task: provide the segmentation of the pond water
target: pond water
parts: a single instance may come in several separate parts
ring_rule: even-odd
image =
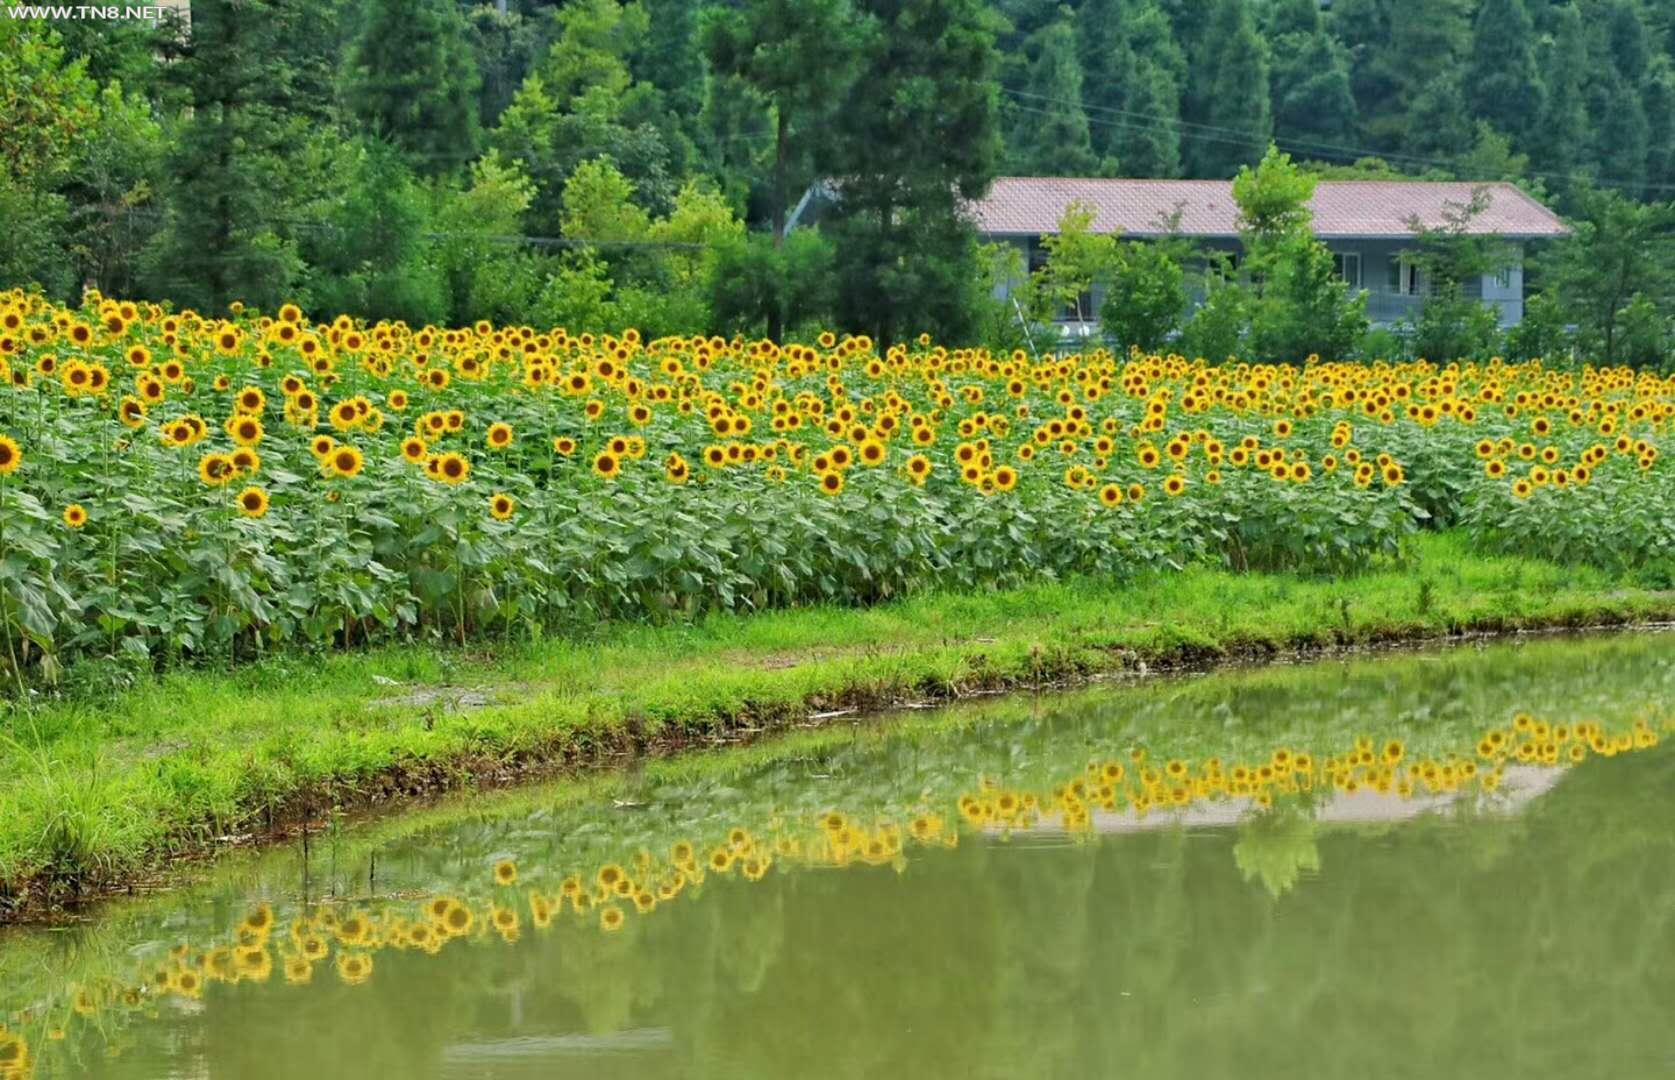
[[[105,906],[83,925],[0,935],[0,1077],[1001,1077],[1120,1076],[1634,1077],[1675,1074],[1675,752],[1675,637],[1644,634],[1537,641],[1180,678],[908,713],[554,786],[463,800],[375,823],[323,825],[308,841],[225,864],[200,886]]]

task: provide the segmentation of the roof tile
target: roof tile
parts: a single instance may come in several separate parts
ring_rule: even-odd
[[[1230,181],[1005,177],[997,179],[988,195],[970,206],[980,231],[987,234],[1038,235],[1055,232],[1064,211],[1075,200],[1095,208],[1094,231],[1153,237],[1166,231],[1166,221],[1178,208],[1181,233],[1192,237],[1230,237],[1237,234],[1237,210]],[[1559,217],[1513,185],[1502,182],[1485,183],[1388,180],[1326,181],[1318,182],[1312,201],[1314,234],[1323,238],[1410,237],[1408,222],[1415,214],[1428,228],[1442,226],[1449,205],[1466,206],[1478,186],[1489,189],[1489,205],[1469,223],[1468,233],[1523,238],[1551,238],[1570,233]]]

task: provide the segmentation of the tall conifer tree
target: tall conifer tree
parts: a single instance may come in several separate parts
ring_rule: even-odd
[[[1552,9],[1549,15],[1551,27],[1537,55],[1547,90],[1532,155],[1538,163],[1537,170],[1550,175],[1549,187],[1567,200],[1574,189],[1574,179],[1583,167],[1582,157],[1588,151],[1586,83],[1590,80],[1587,40],[1580,11],[1572,1]]]
[[[1077,31],[1069,9],[1062,9],[1059,17],[1032,36],[1029,49],[1031,56],[1023,91],[1009,104],[1013,117],[1012,135],[1008,142],[1008,167],[1019,174],[1048,176],[1087,176],[1099,172],[1100,160],[1091,147],[1089,120],[1082,101],[1083,74],[1077,52]]]
[[[1188,100],[1196,106],[1196,115],[1190,113],[1184,118],[1205,126],[1188,142],[1186,157],[1191,175],[1202,178],[1229,178],[1240,167],[1260,160],[1273,134],[1267,45],[1258,34],[1248,0],[1214,0],[1193,61],[1191,84],[1205,89]]]
[[[344,95],[352,111],[368,133],[388,141],[408,156],[416,170],[432,174],[453,171],[465,166],[474,155],[478,134],[477,96],[480,80],[462,16],[452,0],[371,0],[348,59]]]
[[[819,139],[824,121],[847,93],[855,68],[861,28],[849,0],[748,0],[735,8],[713,8],[702,27],[702,42],[711,66],[720,73],[743,81],[764,99],[771,110],[774,135],[772,166],[772,223],[776,247],[781,246],[792,194],[790,176],[795,164],[812,153],[813,141]]]
[[[167,73],[191,108],[168,160],[171,184],[166,193],[167,222],[149,253],[150,275],[159,294],[218,313],[235,299],[270,307],[279,301],[300,268],[282,223],[286,169],[283,154],[289,140],[292,103],[289,66],[271,61],[268,52],[283,18],[271,0],[194,0],[191,11],[191,35],[183,54]]]
[[[1332,156],[1320,148],[1324,145],[1344,145],[1353,142],[1357,114],[1346,51],[1321,28],[1317,19],[1312,29],[1277,32],[1273,39],[1272,89],[1275,137],[1282,143],[1298,142],[1301,156],[1323,158]],[[1297,25],[1298,19],[1280,25]]]
[[[1077,14],[1077,36],[1084,78],[1082,96],[1090,127],[1091,146],[1101,160],[1101,170],[1131,176],[1171,178],[1180,174],[1180,83],[1185,63],[1167,17],[1153,0],[1085,0]]]
[[[1547,94],[1536,61],[1535,27],[1523,0],[1484,0],[1476,18],[1466,79],[1471,112],[1511,139],[1515,148],[1527,152],[1537,142]]]
[[[821,145],[827,169],[841,196],[828,223],[836,242],[837,315],[842,325],[868,329],[881,344],[903,334],[925,330],[947,339],[967,339],[975,328],[978,270],[975,232],[960,212],[966,201],[983,196],[994,178],[1000,155],[995,52],[991,16],[979,0],[860,0],[860,12],[876,29],[863,43],[860,71]]]

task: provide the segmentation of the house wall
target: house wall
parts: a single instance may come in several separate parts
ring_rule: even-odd
[[[1411,241],[1381,240],[1328,241],[1328,247],[1335,252],[1354,252],[1360,254],[1362,262],[1362,287],[1368,292],[1368,315],[1373,324],[1389,325],[1417,316],[1425,298],[1425,284],[1421,275],[1417,293],[1411,290],[1402,272],[1401,255],[1413,249]],[[1502,274],[1483,275],[1463,283],[1464,296],[1496,307],[1502,328],[1518,324],[1523,315],[1523,249],[1521,244],[1514,244],[1510,253],[1511,261]]]
[[[1485,302],[1495,304],[1500,310],[1500,324],[1503,329],[1521,322],[1524,309],[1524,283],[1523,248],[1519,245],[1515,259],[1498,275],[1485,275],[1482,280],[1482,298]]]

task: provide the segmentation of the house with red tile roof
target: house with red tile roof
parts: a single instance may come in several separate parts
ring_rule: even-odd
[[[1514,325],[1523,317],[1525,256],[1529,245],[1565,237],[1570,230],[1556,214],[1512,184],[1391,180],[1321,180],[1310,201],[1313,233],[1333,251],[1339,275],[1351,286],[1367,293],[1369,319],[1375,324],[1390,325],[1414,317],[1430,291],[1422,270],[1402,257],[1416,248],[1415,221],[1426,228],[1442,228],[1482,191],[1486,204],[1466,221],[1465,233],[1498,238],[1506,255],[1498,271],[1466,284],[1467,295],[1497,308],[1502,326]],[[968,211],[986,240],[1018,245],[1030,270],[1045,260],[1041,237],[1055,233],[1066,210],[1075,202],[1093,209],[1092,230],[1140,239],[1176,234],[1236,255],[1239,248],[1238,210],[1230,181],[1027,177],[1002,177]],[[1097,291],[1061,321],[1091,328],[1100,298]]]
[[[1414,222],[1426,228],[1443,228],[1482,192],[1486,203],[1465,224],[1467,234],[1499,238],[1505,257],[1498,271],[1466,284],[1466,294],[1496,308],[1503,328],[1520,322],[1524,307],[1525,260],[1531,246],[1565,237],[1571,231],[1557,215],[1511,183],[1407,180],[1320,180],[1310,202],[1313,232],[1333,253],[1339,275],[1352,287],[1366,292],[1368,317],[1376,325],[1395,325],[1415,317],[1431,291],[1422,269],[1403,257],[1417,248]],[[1068,207],[1079,202],[1093,209],[1092,230],[1133,239],[1154,239],[1173,234],[1192,239],[1202,248],[1226,251],[1236,261],[1240,246],[1237,209],[1230,181],[1123,178],[1003,177],[967,209],[983,239],[1018,247],[1029,270],[1046,260],[1041,238],[1053,234]],[[1087,333],[1097,328],[1098,287],[1059,320],[1066,332]],[[792,216],[791,225],[810,220],[834,193],[823,185],[809,190]],[[1004,300],[1018,282],[997,286],[997,296]]]

